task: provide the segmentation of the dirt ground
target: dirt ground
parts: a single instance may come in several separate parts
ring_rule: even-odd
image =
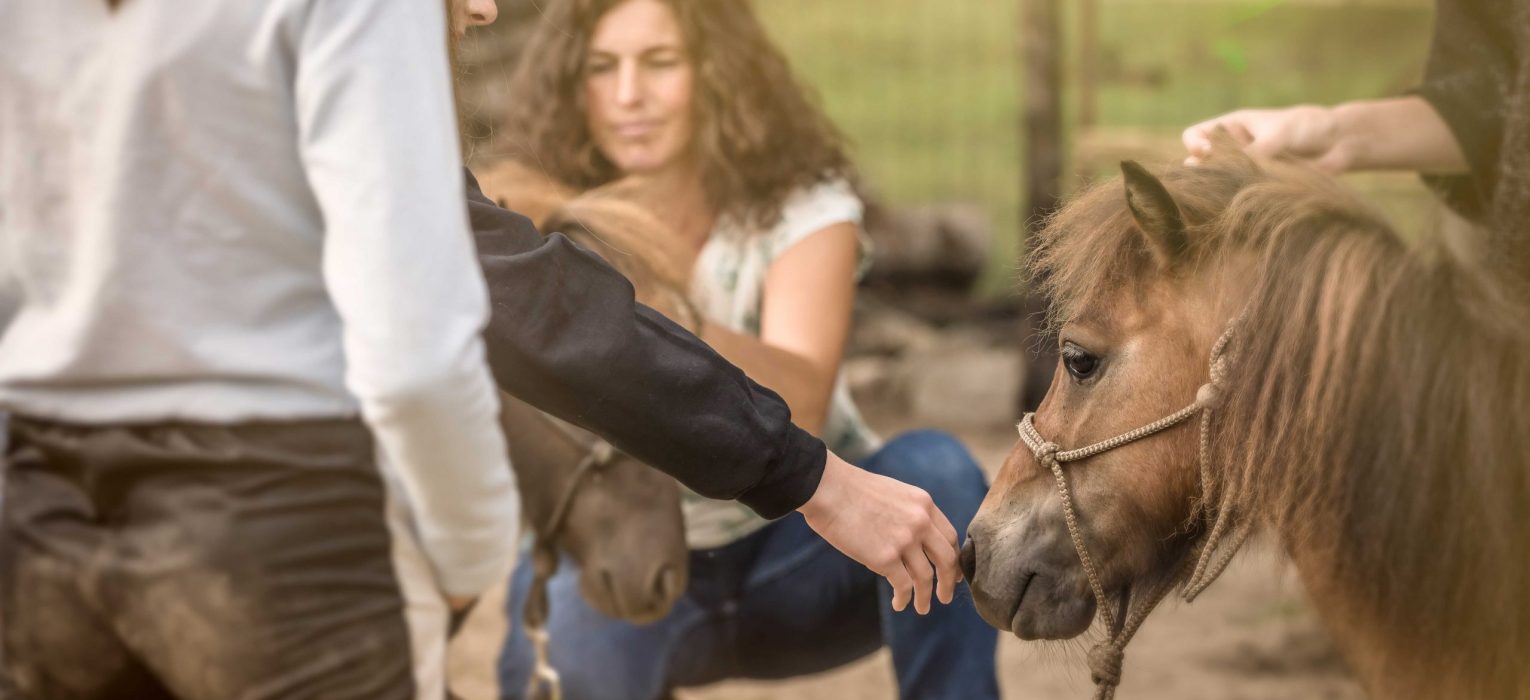
[[[1348,676],[1311,611],[1293,570],[1265,544],[1254,544],[1191,606],[1171,599],[1148,620],[1127,650],[1123,682],[1117,695],[1124,700],[1205,700],[1344,699],[1364,697]],[[679,692],[679,700],[891,700],[897,697],[888,654],[883,651],[832,672],[781,682],[734,681]],[[998,666],[1003,697],[1016,700],[1082,700],[1092,696],[1082,643],[1046,644],[1024,642],[1006,633],[1000,640]],[[484,601],[452,648],[451,670],[453,690],[466,700],[490,700],[497,697],[493,672],[494,656],[504,630],[499,590],[493,599]],[[956,430],[990,474],[999,467],[1015,439],[1012,426],[999,425]],[[873,422],[887,434],[895,434],[903,421],[884,418]]]

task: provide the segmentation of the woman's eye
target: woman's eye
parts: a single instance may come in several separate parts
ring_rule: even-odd
[[[614,69],[615,65],[611,63],[593,63],[586,66],[586,73],[589,75],[598,75],[606,73]]]
[[[1097,356],[1075,345],[1068,344],[1063,347],[1061,355],[1065,367],[1074,380],[1082,382],[1092,377],[1099,368],[1100,362]]]

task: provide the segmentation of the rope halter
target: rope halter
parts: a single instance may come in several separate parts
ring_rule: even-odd
[[[1034,413],[1025,414],[1017,427],[1020,438],[1030,450],[1038,463],[1048,469],[1054,477],[1067,529],[1110,637],[1091,648],[1088,658],[1097,700],[1111,700],[1120,681],[1125,647],[1147,616],[1166,595],[1170,587],[1163,586],[1144,597],[1141,605],[1133,606],[1130,598],[1120,611],[1123,619],[1119,619],[1107,601],[1101,577],[1082,536],[1072,494],[1061,465],[1087,459],[1171,429],[1200,415],[1199,458],[1201,497],[1198,508],[1203,519],[1214,522],[1198,554],[1195,567],[1184,586],[1183,597],[1190,602],[1224,571],[1233,556],[1247,538],[1250,528],[1245,525],[1235,527],[1228,547],[1213,559],[1220,543],[1228,534],[1231,489],[1225,490],[1222,502],[1214,511],[1209,507],[1213,482],[1209,468],[1209,437],[1212,412],[1220,399],[1226,376],[1226,352],[1242,316],[1231,320],[1211,349],[1208,382],[1198,388],[1194,402],[1171,414],[1139,428],[1081,448],[1065,450],[1042,436],[1034,425]]]

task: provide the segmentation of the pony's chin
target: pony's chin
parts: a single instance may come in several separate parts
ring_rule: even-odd
[[[585,602],[594,610],[607,617],[638,625],[648,624],[658,621],[669,614],[678,596],[652,597],[625,591],[629,595],[625,596],[587,584],[582,580],[580,593]]]
[[[1057,586],[1054,581],[1038,575],[1033,577],[1026,586],[1011,619],[1010,631],[1022,640],[1063,640],[1075,638],[1088,630],[1094,619],[1097,607],[1096,602],[1091,594],[1077,595],[1074,588]]]

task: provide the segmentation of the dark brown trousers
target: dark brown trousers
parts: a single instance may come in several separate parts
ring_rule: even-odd
[[[384,518],[384,490],[366,429],[355,421],[322,421],[221,426],[177,424],[111,427],[73,426],[14,417],[9,432],[0,540],[0,623],[4,623],[0,697],[18,700],[162,699],[205,700],[413,698],[409,635],[390,557],[390,538]]]

